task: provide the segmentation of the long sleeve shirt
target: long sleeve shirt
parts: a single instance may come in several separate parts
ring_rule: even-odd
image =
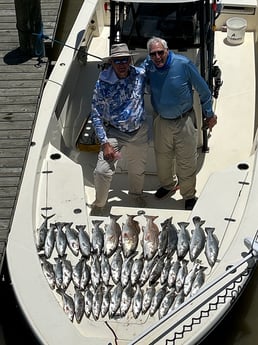
[[[98,80],[97,80],[93,94],[91,116],[92,122],[98,139],[101,145],[108,141],[105,126],[109,125],[118,129],[123,132],[132,132],[138,129],[145,119],[144,106],[145,73],[145,72],[142,68],[131,66],[129,76],[123,79],[119,79],[111,66],[108,69],[101,72]]]
[[[162,118],[173,119],[178,117],[193,107],[193,88],[198,92],[200,99],[203,113],[206,117],[210,117],[214,115],[212,108],[212,96],[208,86],[204,79],[203,79],[195,65],[185,56],[169,52],[168,59],[166,65],[161,68],[156,67],[150,58],[148,58],[144,61],[143,66],[146,70],[147,78],[150,88],[152,105],[154,109]]]

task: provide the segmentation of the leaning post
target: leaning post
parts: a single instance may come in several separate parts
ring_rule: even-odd
[[[16,24],[18,32],[21,53],[26,56],[33,57],[42,57],[45,55],[44,44],[42,38],[42,24],[41,9],[40,0],[15,0],[16,20]],[[35,35],[39,33],[39,36]]]

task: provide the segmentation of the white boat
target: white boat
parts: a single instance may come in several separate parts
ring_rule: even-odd
[[[258,253],[257,224],[258,183],[257,142],[257,104],[256,81],[258,16],[257,0],[194,1],[172,0],[153,1],[149,0],[123,1],[85,0],[66,43],[46,83],[40,104],[37,119],[7,246],[7,260],[12,284],[19,304],[25,317],[40,343],[51,345],[92,344],[96,345],[113,344],[198,344],[216,327],[230,309],[247,284],[255,267]],[[195,104],[199,127],[199,169],[197,177],[197,187],[198,201],[192,211],[185,211],[179,192],[166,200],[159,201],[154,198],[155,191],[159,187],[155,169],[152,141],[150,144],[144,191],[148,207],[142,209],[137,208],[128,200],[126,163],[121,160],[109,194],[108,207],[103,217],[90,216],[90,205],[94,199],[93,170],[95,166],[98,146],[95,141],[90,121],[85,121],[90,112],[92,91],[100,70],[102,59],[109,55],[110,43],[117,41],[128,42],[129,48],[138,53],[135,64],[139,63],[146,55],[146,40],[154,35],[163,36],[169,43],[169,48],[189,56],[196,64],[214,92],[214,109],[218,117],[218,123],[211,133],[201,131],[201,114],[196,97]],[[83,315],[81,320],[70,320],[55,282],[51,289],[44,271],[44,251],[36,248],[36,240],[39,229],[46,217],[52,217],[47,224],[49,232],[50,224],[71,223],[74,228],[78,225],[86,225],[86,231],[92,237],[93,220],[99,219],[103,221],[103,227],[110,222],[109,214],[122,215],[117,222],[122,226],[128,214],[135,215],[141,227],[147,223],[143,214],[158,216],[155,222],[161,231],[161,224],[170,217],[177,228],[179,222],[189,222],[188,230],[194,229],[193,218],[198,217],[205,221],[203,227],[213,228],[219,243],[218,257],[214,265],[210,267],[204,249],[198,258],[204,268],[204,282],[195,293],[185,296],[184,300],[160,318],[158,310],[153,316],[148,312],[135,317],[131,307],[123,317],[119,311],[115,314],[96,317]],[[247,27],[241,30],[237,25],[231,29],[226,27],[227,20],[233,17],[242,18],[247,21]],[[75,256],[67,246],[66,257],[75,268],[82,255]],[[75,284],[72,280],[64,292],[74,300]],[[53,267],[57,262],[58,254],[55,247],[52,254],[47,260]],[[146,95],[146,111],[151,124],[152,112],[148,95]],[[187,253],[186,258],[189,272],[194,264]],[[145,295],[149,282],[140,286]],[[116,284],[110,279],[113,293]],[[92,267],[92,257],[86,262]],[[155,291],[162,286],[159,280]],[[174,288],[167,286],[167,292]],[[139,241],[139,254],[142,249]]]

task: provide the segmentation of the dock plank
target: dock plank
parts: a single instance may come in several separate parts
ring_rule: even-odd
[[[0,175],[1,177],[6,176],[21,176],[22,171],[22,167],[11,168],[9,167],[2,167],[0,171]],[[5,199],[0,199],[0,204],[1,206],[1,202],[5,202]]]
[[[1,220],[0,227],[0,234],[6,233],[7,231],[7,235],[8,237],[9,229],[10,221],[10,217],[7,218],[7,219],[3,217]],[[7,236],[6,239],[7,241]]]
[[[1,88],[0,86],[0,101],[2,96],[3,97],[6,98],[6,103],[7,101],[9,96],[15,97],[23,95],[23,96],[27,96],[31,95],[36,96],[34,95],[39,95],[41,88],[37,86],[38,87],[31,88],[33,87],[21,88],[11,88],[13,89],[7,88]]]
[[[4,262],[5,250],[7,241],[15,208],[16,201],[19,191],[23,173],[30,144],[38,107],[45,81],[48,65],[48,57],[44,58],[39,62],[37,58],[32,58],[19,64],[8,64],[5,58],[9,53],[15,51],[19,46],[19,38],[16,26],[16,20],[15,5],[13,0],[0,0],[0,273]],[[41,0],[41,10],[44,34],[50,37],[55,37],[58,22],[63,0]],[[46,45],[53,42],[49,39],[44,41]]]

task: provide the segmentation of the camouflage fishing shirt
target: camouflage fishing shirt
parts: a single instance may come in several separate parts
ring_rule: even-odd
[[[93,94],[91,117],[94,128],[98,139],[101,144],[103,144],[108,141],[105,128],[109,125],[118,129],[123,132],[129,133],[138,129],[145,119],[144,106],[145,70],[134,66],[130,66],[130,72],[128,77],[123,79],[119,79],[111,67],[101,72],[98,80],[97,80]]]

